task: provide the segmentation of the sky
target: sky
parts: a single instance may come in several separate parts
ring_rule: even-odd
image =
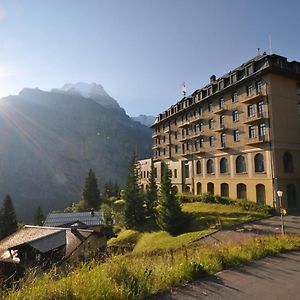
[[[0,0],[0,97],[18,93],[24,87],[39,88],[45,90],[62,87],[65,83],[86,82],[100,83],[111,96],[117,100],[131,117],[141,114],[156,115],[181,99],[181,84],[185,81],[188,94],[208,83],[211,75],[221,76],[257,55],[257,48],[284,56],[291,60],[300,60],[300,1],[253,0],[96,0]],[[271,38],[271,50],[268,44]]]

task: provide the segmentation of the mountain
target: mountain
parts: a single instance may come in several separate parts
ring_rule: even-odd
[[[123,183],[127,173],[128,162],[133,150],[137,151],[138,157],[143,158],[149,156],[151,152],[151,129],[131,120],[115,100],[105,93],[101,94],[101,85],[94,85],[93,93],[82,94],[78,92],[75,84],[74,88],[56,89],[48,92],[37,89],[24,89],[16,96],[10,96],[0,99],[0,199],[5,197],[6,192],[10,194],[15,204],[19,219],[27,221],[32,217],[36,208],[40,205],[45,212],[55,209],[61,209],[73,202],[78,200],[89,168],[93,169],[97,175],[100,187],[108,179],[116,179]]]
[[[136,117],[131,117],[131,119],[144,125],[149,127],[150,126],[155,122],[155,116],[149,115],[144,115],[142,114]]]

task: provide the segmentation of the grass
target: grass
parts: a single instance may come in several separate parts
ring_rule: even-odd
[[[146,223],[140,231],[128,230],[123,230],[117,237],[110,240],[108,244],[109,246],[122,247],[132,247],[134,252],[145,252],[154,251],[160,249],[164,249],[177,248],[190,243],[194,240],[211,233],[221,227],[226,227],[267,216],[267,213],[263,212],[251,211],[244,210],[241,206],[199,202],[195,202],[191,203],[183,203],[182,208],[183,212],[187,215],[189,222],[184,233],[176,236],[171,236],[168,232],[160,231],[154,223]]]
[[[300,249],[300,237],[288,235],[268,235],[246,241],[242,244],[196,245],[188,248],[184,247],[171,252],[167,251],[153,253],[133,253],[123,256],[114,256],[104,263],[92,262],[81,267],[65,276],[54,270],[47,274],[40,277],[33,277],[24,282],[18,290],[14,289],[2,296],[9,300],[26,299],[113,299],[143,299],[168,290],[173,287],[183,285],[191,281],[217,272],[225,268],[241,265],[248,261],[264,257],[268,255],[275,255],[283,251]]]

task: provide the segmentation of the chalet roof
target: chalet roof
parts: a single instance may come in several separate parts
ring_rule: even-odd
[[[61,226],[70,225],[76,223],[80,223],[84,224],[88,226],[95,226],[104,225],[104,219],[103,212],[101,211],[96,211],[92,212],[85,212],[63,213],[49,213],[44,223],[44,226],[58,227]]]
[[[34,226],[27,225],[11,235],[0,241],[0,260],[4,260],[8,259],[7,250],[14,250],[24,245],[28,245],[34,248],[43,253],[45,253],[53,249],[57,248],[61,246],[66,245],[65,256],[69,256],[81,243],[94,233],[94,231],[90,230],[77,229],[75,232],[68,228],[50,227]]]

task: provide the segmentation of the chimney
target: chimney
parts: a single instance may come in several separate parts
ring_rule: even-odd
[[[210,83],[212,83],[216,81],[216,76],[214,75],[213,74],[210,78]]]
[[[78,223],[75,223],[71,225],[71,232],[74,234],[76,234],[78,229]]]

